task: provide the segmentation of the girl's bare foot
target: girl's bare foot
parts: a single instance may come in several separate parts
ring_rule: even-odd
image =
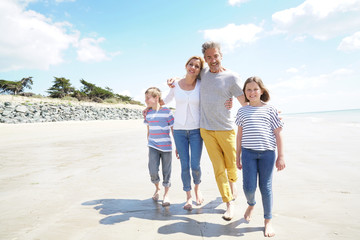
[[[265,219],[264,224],[265,222],[265,226],[264,235],[266,237],[273,237],[275,236],[275,232],[273,228],[272,229],[271,219]]]
[[[227,221],[229,221],[233,218],[234,214],[234,204],[232,202],[232,201],[226,203],[227,205],[227,209],[223,216],[223,219]]]
[[[166,195],[165,194],[163,200],[162,205],[163,207],[170,206],[170,200],[168,196]]]
[[[250,222],[253,209],[254,209],[254,206],[248,206],[248,207],[244,215],[244,219],[248,222]]]

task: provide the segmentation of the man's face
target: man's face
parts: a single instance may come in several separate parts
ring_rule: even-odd
[[[211,48],[206,50],[204,56],[205,60],[209,67],[211,72],[215,73],[220,72],[222,68],[221,64],[222,56],[218,48]]]

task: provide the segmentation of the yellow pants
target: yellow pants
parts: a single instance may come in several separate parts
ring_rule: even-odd
[[[208,130],[201,128],[200,131],[207,150],[209,156],[212,162],[213,167],[216,181],[218,186],[223,202],[230,202],[233,198],[229,183],[229,182],[236,182],[237,178],[236,155],[236,150],[235,145],[236,139],[235,130],[223,131],[216,131]]]

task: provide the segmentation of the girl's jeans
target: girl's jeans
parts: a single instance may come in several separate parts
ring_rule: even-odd
[[[192,130],[174,130],[173,134],[176,146],[180,158],[181,166],[181,176],[183,184],[183,191],[191,191],[191,182],[190,167],[192,175],[194,184],[200,184],[201,180],[201,174],[200,161],[202,152],[203,142],[200,133],[200,129],[196,129]]]
[[[243,188],[247,201],[250,206],[254,206],[256,203],[255,198],[255,194],[257,182],[257,176],[259,176],[259,186],[262,198],[264,213],[264,219],[272,219],[272,205],[273,201],[272,188],[272,176],[274,167],[275,159],[275,151],[270,150],[262,151],[258,151],[242,148],[242,158],[243,184]]]
[[[149,160],[148,165],[151,181],[152,183],[156,184],[160,182],[159,172],[160,160],[162,166],[163,184],[161,184],[165,187],[170,187],[171,185],[170,179],[171,175],[172,159],[172,152],[163,152],[158,150],[151,147],[149,147]]]

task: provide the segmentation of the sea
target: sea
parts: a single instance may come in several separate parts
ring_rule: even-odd
[[[343,110],[327,111],[317,112],[299,113],[283,114],[283,116],[289,118],[294,117],[299,118],[297,117],[305,118],[312,121],[313,122],[329,122],[338,123],[346,125],[350,125],[356,127],[360,127],[360,109],[349,109],[347,110]]]

